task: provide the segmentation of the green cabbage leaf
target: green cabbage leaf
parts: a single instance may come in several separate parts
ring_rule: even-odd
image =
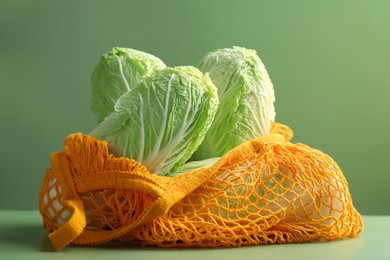
[[[148,76],[143,77],[131,90],[120,96],[115,105],[114,111],[89,134],[100,140],[107,141],[112,153],[117,156],[130,158],[138,161],[145,165],[152,174],[167,175],[186,162],[201,143],[214,118],[219,104],[217,90],[206,73],[206,76],[196,68],[188,66],[161,69]]]
[[[200,160],[222,156],[235,147],[249,140],[254,139],[269,134],[271,126],[271,122],[275,120],[275,110],[274,105],[275,99],[273,85],[263,63],[260,59],[255,50],[252,50],[240,47],[233,47],[212,51],[206,54],[201,60],[198,66],[203,73],[208,73],[212,81],[218,89],[218,93],[220,104],[213,122],[202,144],[193,156],[191,160]]]
[[[214,157],[216,158],[203,159],[205,160],[197,161],[191,161],[184,164],[180,166],[173,172],[168,175],[170,177],[174,177],[179,175],[183,173],[195,171],[195,170],[199,170],[204,168],[208,168],[215,164],[220,158],[221,157]]]
[[[122,94],[133,89],[142,77],[150,75],[156,70],[165,68],[166,66],[160,59],[150,54],[140,51],[128,48],[123,48],[115,47],[110,51],[103,55],[101,57],[92,74],[91,81],[92,89],[91,110],[97,117],[97,122],[99,123],[104,120],[104,118],[111,114],[114,110],[115,103]]]

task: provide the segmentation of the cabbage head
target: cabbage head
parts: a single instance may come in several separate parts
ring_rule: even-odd
[[[160,59],[150,54],[140,51],[128,48],[123,48],[115,47],[110,51],[103,55],[101,57],[92,74],[91,81],[92,89],[91,110],[97,117],[98,124],[114,111],[114,106],[118,98],[124,93],[133,89],[140,79],[144,76],[150,75],[156,70],[165,68],[166,66]]]
[[[209,78],[194,67],[183,67],[165,68],[145,77],[129,91],[122,95],[115,104],[115,111],[97,126],[90,134],[96,138],[108,142],[111,152],[118,157],[127,157],[138,161],[145,165],[150,172],[162,175],[167,175],[186,162],[201,143],[214,118],[218,105],[218,97],[217,90]]]
[[[212,51],[206,54],[201,60],[198,66],[203,73],[209,73],[210,77],[212,81],[218,89],[218,94],[220,103],[214,121],[206,135],[204,141],[191,160],[200,160],[222,156],[231,149],[249,140],[254,139],[269,134],[272,122],[275,118],[274,100],[275,101],[273,85],[263,63],[260,59],[255,50],[252,50],[240,47],[233,47]]]

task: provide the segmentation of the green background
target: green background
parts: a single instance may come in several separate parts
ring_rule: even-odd
[[[355,206],[362,214],[390,214],[390,190],[387,186],[390,181],[390,107],[389,103],[390,91],[390,1],[373,0],[369,1],[229,1],[225,0],[177,1],[168,0],[160,1],[40,1],[0,0],[0,203],[0,209],[36,209],[38,205],[38,192],[46,169],[50,167],[49,156],[51,152],[62,150],[64,137],[73,132],[88,133],[95,125],[95,118],[89,110],[90,92],[90,75],[100,56],[115,46],[136,48],[158,56],[169,65],[195,65],[207,51],[235,45],[255,49],[265,64],[275,86],[277,121],[288,125],[296,132],[292,141],[305,143],[330,155],[338,162],[348,182]]]

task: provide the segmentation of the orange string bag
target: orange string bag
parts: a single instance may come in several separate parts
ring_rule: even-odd
[[[291,143],[292,131],[286,126],[274,122],[270,135],[246,142],[227,153],[211,167],[189,172],[173,177],[158,176],[147,171],[146,167],[136,161],[126,158],[117,158],[109,152],[108,144],[92,137],[78,133],[70,135],[65,141],[65,150],[51,155],[52,167],[46,172],[39,196],[40,208],[45,227],[56,250],[60,250],[68,244],[83,245],[94,245],[116,240],[143,246],[149,245],[163,247],[233,247],[251,245],[283,243],[294,243],[324,240],[333,240],[356,236],[363,230],[363,223],[360,215],[353,206],[347,183],[340,169],[334,160],[320,151],[301,144]]]

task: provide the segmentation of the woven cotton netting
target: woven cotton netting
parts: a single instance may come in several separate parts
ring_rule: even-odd
[[[363,224],[360,216],[353,206],[346,181],[339,167],[330,157],[319,151],[302,144],[295,144],[288,142],[292,134],[287,127],[276,125],[272,135],[248,142],[232,150],[210,168],[183,174],[173,178],[156,176],[146,171],[144,167],[134,161],[123,158],[116,158],[108,152],[107,144],[85,136],[70,136],[77,139],[77,149],[68,147],[63,156],[67,169],[58,170],[54,167],[48,171],[41,193],[41,210],[46,228],[50,233],[61,227],[72,214],[72,210],[65,205],[59,175],[66,170],[71,175],[74,187],[67,197],[75,197],[82,202],[86,223],[82,231],[89,233],[71,242],[78,244],[89,244],[105,242],[112,239],[145,245],[154,245],[164,247],[225,247],[277,243],[305,242],[317,240],[330,240],[357,236],[362,230]],[[109,177],[98,185],[96,176],[108,176],[113,172],[118,177],[118,172],[122,173],[119,179],[108,184]],[[94,234],[98,236],[106,231],[114,232],[120,230],[116,235],[99,240],[89,238]],[[137,180],[130,186],[121,183],[128,175]],[[86,153],[88,149],[88,153],[81,161],[79,153]],[[73,144],[73,140],[67,140],[68,144]],[[108,188],[102,188],[106,182]],[[87,150],[79,147],[88,146]]]

